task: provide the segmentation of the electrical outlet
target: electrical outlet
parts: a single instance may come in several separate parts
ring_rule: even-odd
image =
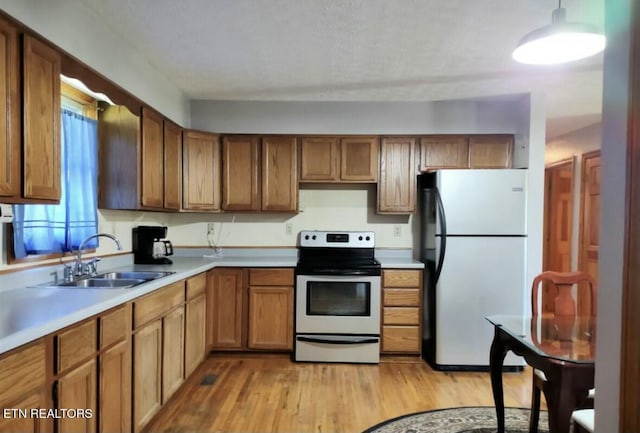
[[[293,232],[292,223],[286,223],[285,226],[285,232],[287,235],[291,235]]]
[[[393,236],[396,237],[400,237],[401,235],[401,226],[399,225],[394,225],[393,230]]]
[[[215,224],[213,223],[208,223],[207,226],[207,235],[214,235],[215,229]]]

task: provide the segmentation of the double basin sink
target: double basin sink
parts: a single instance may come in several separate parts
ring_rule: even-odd
[[[124,272],[109,272],[68,282],[60,283],[51,283],[46,285],[47,287],[62,288],[74,288],[119,289],[130,288],[147,282],[173,274],[174,272],[148,271],[126,271]]]

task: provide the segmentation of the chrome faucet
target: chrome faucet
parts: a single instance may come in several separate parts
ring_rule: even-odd
[[[100,261],[100,258],[95,258],[90,261],[86,263],[82,263],[82,250],[86,243],[92,239],[99,237],[106,237],[112,239],[116,244],[118,250],[122,250],[122,246],[119,240],[114,236],[110,234],[106,233],[98,233],[88,237],[81,242],[78,248],[73,274],[77,277],[87,275],[95,275],[97,271],[97,262]]]

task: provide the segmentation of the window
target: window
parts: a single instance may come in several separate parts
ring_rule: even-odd
[[[97,232],[97,156],[98,150],[97,121],[79,113],[67,104],[62,110],[61,147],[61,199],[58,205],[14,205],[13,239],[15,259],[19,259],[31,255],[64,253],[76,250],[85,238]],[[92,244],[87,244],[87,248],[95,248],[98,242],[94,239]]]

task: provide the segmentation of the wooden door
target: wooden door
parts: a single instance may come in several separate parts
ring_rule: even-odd
[[[469,137],[469,167],[478,169],[487,168],[511,168],[513,160],[513,146],[514,140],[512,135],[480,135]]]
[[[293,212],[297,211],[298,203],[297,149],[295,136],[268,136],[261,139],[261,174],[262,182],[261,211],[280,211]]]
[[[166,315],[163,319],[163,345],[162,384],[162,404],[166,403],[184,381],[184,344],[185,320],[184,307],[180,306]]]
[[[595,151],[584,154],[582,158],[581,193],[579,269],[591,275],[598,282],[598,265],[600,214],[600,181],[601,177],[600,166],[600,151]],[[588,312],[588,306],[578,302],[578,311],[582,313]]]
[[[162,403],[161,393],[162,367],[162,320],[159,319],[139,329],[133,336],[133,432],[139,432],[158,411]]]
[[[142,113],[142,129],[141,152],[140,173],[141,195],[141,205],[145,208],[154,208],[161,209],[164,205],[164,151],[163,134],[164,130],[163,119],[161,115],[143,106]]]
[[[60,185],[61,179],[60,156],[61,149],[60,140],[61,129],[60,110],[60,56],[53,48],[26,34],[23,39],[23,189],[25,198],[56,202],[60,201]]]
[[[340,176],[340,156],[339,139],[335,137],[303,137],[300,142],[300,182],[335,182],[339,180]]]
[[[380,161],[380,178],[378,184],[378,213],[411,213],[416,211],[416,182],[415,159],[416,139],[409,137],[388,137],[382,139]]]
[[[22,417],[18,416],[3,417],[0,420],[0,433],[37,433],[53,431],[52,420],[47,418],[41,418],[29,416]],[[44,410],[49,409],[47,396],[44,391],[38,390],[30,393],[16,401],[8,402],[2,405],[3,409],[24,409],[29,414],[32,409],[37,410]]]
[[[0,196],[6,201],[5,197],[16,197],[20,195],[21,179],[20,180],[21,154],[20,130],[21,124],[21,100],[19,92],[19,75],[18,38],[16,28],[0,16]]]
[[[427,136],[420,139],[421,152],[420,163],[420,171],[425,171],[437,169],[467,168],[469,163],[469,144],[468,137],[464,136],[450,135],[437,135],[433,136]]]
[[[203,132],[191,131],[185,131],[183,142],[183,210],[196,210],[217,211],[221,210],[221,160],[219,139],[218,135]]]
[[[204,294],[191,299],[186,303],[185,322],[185,380],[195,370],[204,358],[205,354],[205,346],[206,298]]]
[[[249,290],[248,323],[248,347],[254,349],[289,350],[293,349],[293,288],[288,286],[251,286]]]
[[[179,210],[182,202],[181,198],[182,184],[182,128],[172,122],[165,119],[164,126],[164,209]]]
[[[100,425],[98,430],[102,433],[123,432],[131,432],[131,354],[129,341],[123,341],[107,350],[100,357],[99,394]]]
[[[57,405],[58,409],[72,408],[83,409],[89,409],[96,415],[96,385],[97,387],[96,359],[93,358],[65,375],[58,380],[58,400]],[[90,433],[96,431],[96,421],[97,417],[95,415],[91,417],[64,417],[57,419],[58,425],[57,432],[62,433],[76,432],[81,433]]]
[[[543,270],[549,270],[563,272],[567,272],[572,270],[571,256],[573,224],[573,195],[574,161],[573,158],[549,165],[545,168],[543,226],[544,237],[543,244]],[[555,290],[550,294],[550,282],[544,282],[542,287],[542,298],[541,311],[550,312],[554,311],[554,304]]]
[[[378,160],[379,146],[377,137],[350,137],[341,139],[341,180],[349,182],[370,182],[375,183],[377,179],[379,164]]]
[[[222,149],[223,178],[222,183],[222,209],[230,211],[255,211],[260,210],[260,191],[258,181],[260,151],[258,138],[253,136],[227,136],[223,138]]]
[[[240,349],[244,346],[243,337],[243,322],[245,283],[245,273],[244,269],[228,268],[217,268],[208,273],[207,294],[207,321],[209,325],[209,342],[212,349]]]

